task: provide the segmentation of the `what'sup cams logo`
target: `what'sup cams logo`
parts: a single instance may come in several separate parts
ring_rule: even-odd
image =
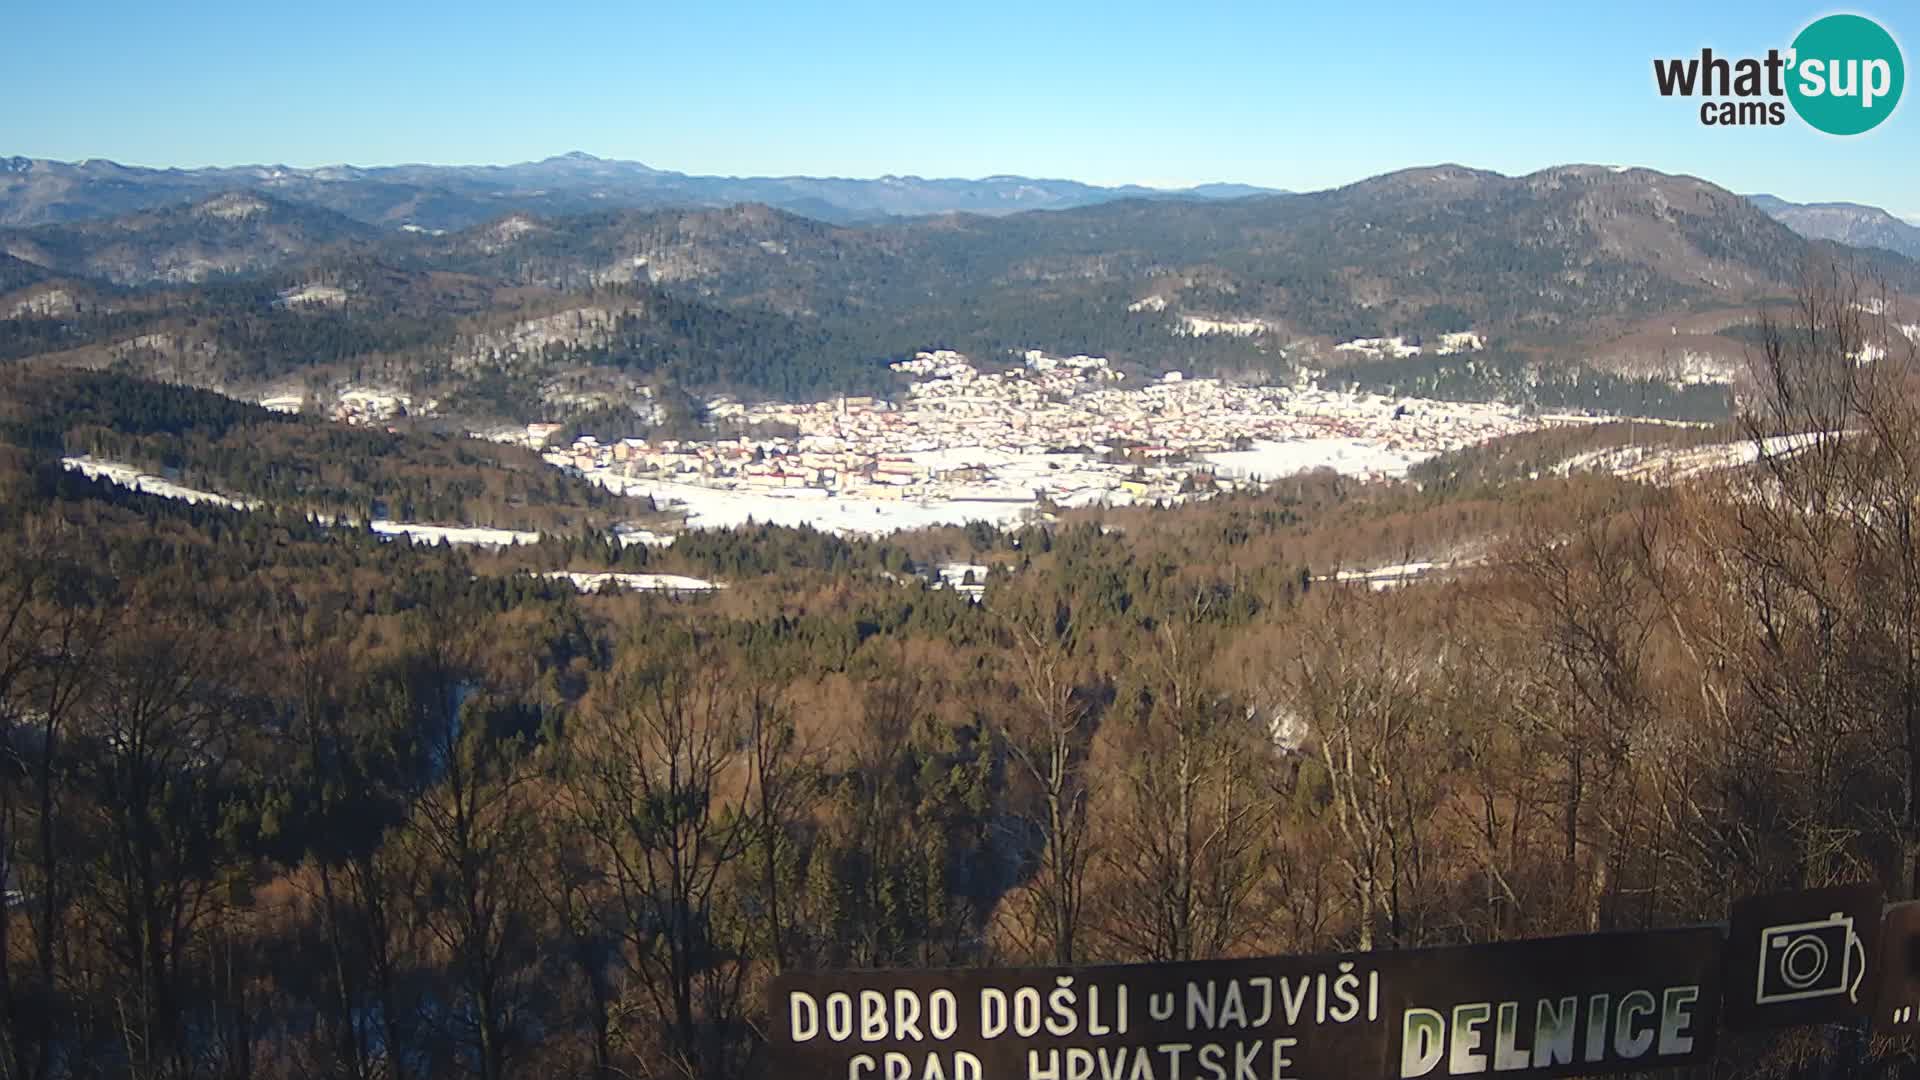
[[[1653,60],[1655,83],[1662,97],[1706,98],[1699,107],[1700,123],[1709,126],[1784,126],[1788,107],[1812,128],[1836,136],[1860,135],[1877,127],[1895,111],[1904,87],[1904,56],[1892,35],[1875,21],[1852,13],[1823,16],[1801,30],[1788,50],[1769,49],[1765,57],[1732,59],[1715,55],[1711,48],[1703,48],[1697,57]]]

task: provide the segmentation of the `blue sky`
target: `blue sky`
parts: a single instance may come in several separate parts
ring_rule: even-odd
[[[1803,201],[1846,198],[1920,217],[1920,108],[1909,102],[1875,132],[1849,141],[1825,137],[1791,119],[1785,128],[1711,129],[1698,123],[1697,104],[1657,97],[1650,72],[1654,56],[1764,54],[1818,15],[1845,9],[1880,19],[1916,60],[1920,10],[1905,2],[1838,8],[1779,2],[1474,3],[1096,2],[804,4],[786,0],[548,5],[337,2],[285,5],[100,1],[16,4],[0,47],[11,90],[0,104],[0,154],[152,164],[511,163],[576,149],[694,173],[969,176],[1006,173],[1167,186],[1221,179],[1308,191],[1398,168],[1449,161],[1515,173],[1569,161],[1643,165]]]

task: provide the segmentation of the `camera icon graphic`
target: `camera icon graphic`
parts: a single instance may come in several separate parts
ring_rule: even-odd
[[[1825,919],[1766,927],[1760,933],[1760,960],[1755,998],[1757,1006],[1843,995],[1857,1004],[1859,987],[1866,970],[1865,946],[1855,931],[1853,917],[1837,912]]]

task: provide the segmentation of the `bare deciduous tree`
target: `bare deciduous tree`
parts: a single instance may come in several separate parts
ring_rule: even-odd
[[[1247,910],[1266,871],[1264,854],[1276,799],[1258,771],[1266,750],[1266,732],[1246,704],[1220,692],[1210,673],[1215,628],[1206,624],[1204,606],[1196,599],[1193,609],[1157,628],[1145,674],[1131,702],[1118,706],[1118,737],[1109,751],[1125,757],[1112,765],[1112,783],[1103,793],[1102,826],[1112,832],[1099,848],[1104,888],[1102,931],[1123,956],[1179,961],[1232,953],[1251,930]]]
[[[740,1022],[747,942],[738,938],[720,906],[754,839],[756,819],[746,800],[745,717],[718,649],[680,635],[672,642],[641,645],[595,689],[593,706],[574,735],[565,770],[568,819],[588,842],[620,905],[629,961],[668,1038],[668,1050],[678,1069],[690,1078],[724,1074],[727,1030]]]
[[[1024,890],[1025,921],[1037,932],[1033,935],[1053,963],[1067,966],[1076,962],[1091,845],[1087,817],[1091,781],[1087,765],[1093,726],[1091,702],[1075,678],[1074,635],[1071,611],[1062,605],[1008,620],[1006,629],[1012,639],[1013,679],[1018,695],[998,727],[1008,752],[1038,796],[1037,825],[1042,845],[1037,868]]]

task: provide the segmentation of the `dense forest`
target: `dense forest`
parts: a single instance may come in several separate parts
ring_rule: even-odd
[[[532,450],[462,437],[345,426],[313,417],[278,413],[211,392],[114,374],[18,366],[0,370],[0,439],[44,455],[84,454],[145,469],[188,487],[263,500],[282,512],[366,522],[380,518],[569,532],[608,528],[616,521],[645,516],[642,504],[550,467]]]
[[[15,412],[0,463],[0,1076],[24,1078],[778,1077],[764,1050],[766,980],[781,970],[1160,960],[1424,945],[1715,920],[1743,893],[1870,878],[1911,899],[1920,852],[1920,419],[1913,352],[1861,366],[1862,312],[1841,289],[1810,289],[1795,321],[1762,338],[1763,387],[1742,420],[1745,435],[1822,432],[1743,468],[1674,489],[1520,470],[1552,450],[1543,437],[1455,456],[1404,484],[1360,485],[1322,472],[1172,510],[1091,511],[1007,532],[980,526],[862,541],[774,527],[691,535],[660,551],[620,548],[596,532],[496,554],[410,546],[286,516],[170,504],[63,471],[46,439],[115,396],[80,382],[56,424]],[[305,426],[159,390],[110,437],[207,439]],[[705,597],[577,593],[525,570],[620,565],[622,560],[725,577],[730,588]],[[1833,1059],[1838,1043],[1813,1030],[1722,1046],[1724,1070],[1785,1075]],[[1337,570],[1418,556],[1447,560],[1450,571],[1391,590],[1338,582]],[[990,567],[982,603],[928,583],[924,567],[961,557]],[[1889,1067],[1915,1061],[1904,1041],[1850,1049]]]
[[[1337,369],[1327,381],[1353,389],[1385,394],[1457,401],[1503,401],[1548,411],[1564,411],[1697,422],[1716,422],[1729,418],[1732,404],[1730,387],[1717,384],[1680,384],[1658,377],[1631,377],[1595,370],[1577,362],[1556,362],[1502,349],[1464,354],[1362,362]]]

